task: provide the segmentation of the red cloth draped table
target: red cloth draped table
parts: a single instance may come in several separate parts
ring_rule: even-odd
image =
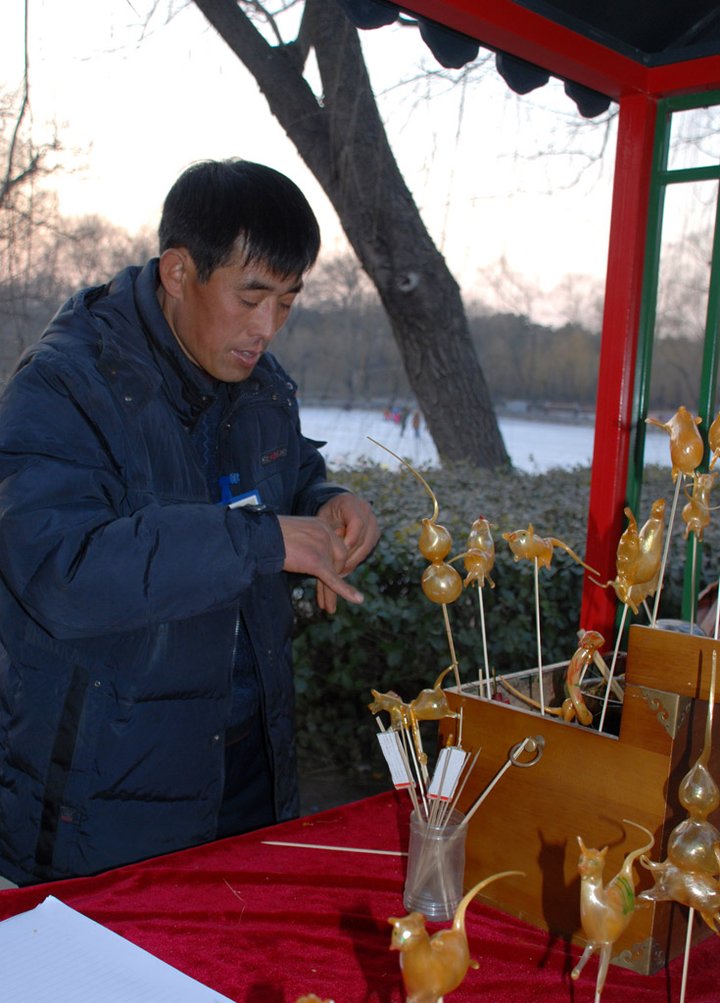
[[[0,892],[0,920],[32,908],[50,894],[237,1003],[292,1003],[309,992],[338,1003],[400,1003],[404,998],[397,952],[391,951],[388,917],[404,915],[402,896],[407,845],[410,804],[408,797],[390,792],[306,818],[131,865],[95,876]],[[473,902],[465,919],[471,952],[481,967],[469,970],[463,985],[446,998],[446,1003],[593,1003],[597,961],[592,958],[576,984],[569,974],[579,955],[578,949],[516,919]],[[647,977],[611,964],[602,1003],[673,1003],[680,998],[682,957],[657,974]],[[692,950],[686,993],[686,1003],[717,1003],[720,999],[720,941],[712,936]],[[272,841],[397,851],[397,856],[272,845]]]

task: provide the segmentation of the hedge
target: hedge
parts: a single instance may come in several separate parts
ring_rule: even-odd
[[[334,471],[332,477],[372,502],[382,529],[381,540],[371,557],[353,574],[353,583],[364,592],[365,601],[360,607],[341,602],[334,617],[316,611],[313,582],[303,582],[294,589],[296,628],[294,647],[299,749],[302,755],[342,766],[374,770],[379,762],[376,726],[368,709],[372,689],[397,691],[407,702],[430,685],[451,661],[442,608],[426,599],[419,582],[427,563],[416,547],[422,519],[432,516],[432,502],[423,487],[409,472],[367,466],[357,470]],[[502,534],[532,525],[539,536],[558,538],[584,556],[590,477],[587,467],[536,474],[509,472],[490,473],[459,467],[421,472],[436,494],[440,508],[438,521],[453,535],[452,555],[462,553],[472,521],[483,515],[492,524],[496,555],[492,576],[496,588],[483,587],[483,602],[491,672],[501,674],[534,667],[537,662],[533,563],[515,561]],[[544,664],[568,659],[576,649],[583,571],[562,548],[555,548],[550,569],[540,569],[540,602]],[[471,586],[448,610],[462,682],[476,679],[484,661],[477,586]],[[681,495],[674,524],[659,613],[660,617],[679,617],[686,550],[680,513],[685,500]],[[647,469],[637,521],[642,526],[656,497],[666,498],[668,520],[674,489],[668,469]],[[699,558],[703,583],[718,578],[718,532],[711,521]]]

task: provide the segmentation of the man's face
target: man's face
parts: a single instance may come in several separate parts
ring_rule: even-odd
[[[200,283],[192,257],[184,248],[167,250],[161,258],[160,271],[162,284],[159,295],[163,311],[183,351],[197,365],[218,380],[233,383],[247,379],[287,317],[296,296],[302,286],[302,278],[282,278],[261,264],[230,263],[215,270],[207,282]]]

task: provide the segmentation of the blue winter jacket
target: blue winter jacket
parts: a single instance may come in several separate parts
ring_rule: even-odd
[[[124,271],[108,285],[84,290],[64,305],[36,346],[25,354],[0,403],[0,872],[20,884],[89,873],[214,839],[223,787],[224,737],[231,706],[231,677],[239,618],[243,616],[260,673],[261,693],[278,820],[297,814],[290,642],[292,611],[283,563],[284,549],[276,514],[311,515],[339,489],[327,483],[318,445],[301,436],[294,384],[270,355],[263,356],[250,378],[237,385],[233,409],[220,426],[219,455],[224,468],[234,471],[232,492],[259,491],[265,511],[213,503],[189,429],[212,398],[212,380],[204,374],[190,385],[167,349],[171,337],[157,298],[157,261]]]

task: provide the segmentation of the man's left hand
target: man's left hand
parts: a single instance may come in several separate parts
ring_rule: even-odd
[[[371,552],[379,540],[380,532],[378,524],[371,506],[361,498],[351,493],[346,492],[334,496],[319,509],[316,514],[330,529],[343,539],[348,552],[345,564],[339,573],[344,577],[351,573]],[[337,597],[328,594],[331,590],[318,580],[317,596],[318,606],[330,612],[334,612]]]

